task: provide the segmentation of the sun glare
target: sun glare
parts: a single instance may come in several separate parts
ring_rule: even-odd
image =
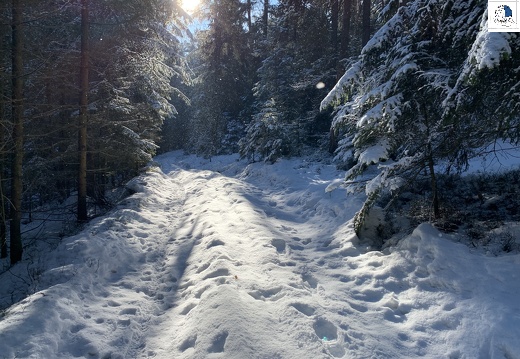
[[[200,0],[182,0],[182,7],[186,12],[190,13],[190,14],[194,12],[198,6],[200,2]]]

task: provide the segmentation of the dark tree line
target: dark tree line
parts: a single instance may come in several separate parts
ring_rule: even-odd
[[[182,19],[185,15],[174,1],[158,0],[151,1],[77,0],[55,0],[49,1],[14,0],[2,3],[0,10],[0,98],[0,241],[2,258],[7,257],[9,248],[11,265],[22,259],[23,250],[21,221],[33,219],[33,208],[52,202],[57,206],[71,196],[76,197],[76,207],[68,209],[75,214],[78,221],[86,221],[92,214],[92,207],[107,205],[106,192],[129,178],[156,153],[163,123],[177,114],[174,102],[186,98],[179,89],[188,77],[179,39],[185,29]],[[10,238],[9,245],[6,239],[8,233]]]
[[[347,0],[284,0],[274,4],[267,1],[216,0],[206,2],[199,15],[207,24],[207,28],[198,32],[196,49],[190,52],[190,61],[194,76],[194,84],[190,90],[192,105],[183,115],[186,121],[179,120],[167,129],[166,137],[175,137],[178,132],[186,133],[178,143],[171,143],[165,149],[181,147],[208,156],[220,153],[238,152],[252,160],[274,161],[277,157],[301,154],[304,148],[322,146],[328,142],[331,117],[319,111],[319,103],[343,72],[350,58],[358,53],[379,22],[373,15],[376,8],[383,6],[382,2]]]

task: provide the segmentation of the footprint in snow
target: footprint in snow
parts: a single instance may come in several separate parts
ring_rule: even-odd
[[[337,331],[337,327],[333,323],[328,320],[324,318],[317,318],[313,324],[313,328],[317,336],[324,341],[328,341],[337,340],[338,336]]]
[[[181,311],[180,314],[182,315],[186,315],[193,309],[198,305],[195,303],[190,303],[184,307]]]
[[[315,308],[311,307],[311,306],[304,303],[294,303],[290,305],[295,308],[298,311],[307,316],[312,316],[315,312]]]
[[[111,300],[109,300],[107,304],[109,305],[107,306],[114,307],[118,307],[122,305],[118,302]]]
[[[224,352],[224,348],[226,343],[227,338],[229,334],[227,331],[223,331],[225,332],[220,333],[214,338],[212,343],[210,347],[208,349],[208,353],[220,353]]]
[[[345,349],[340,340],[338,340],[338,332],[337,328],[333,323],[328,320],[324,318],[317,318],[314,323],[313,327],[317,336],[321,339],[327,350],[330,355],[337,358],[342,358],[346,353]]]
[[[138,310],[137,308],[123,308],[119,313],[119,315],[136,315]]]
[[[70,328],[70,332],[74,334],[77,333],[85,328],[86,326],[82,324],[76,324],[78,325],[74,325]]]
[[[203,279],[203,280],[220,277],[227,276],[231,275],[230,274],[228,269],[226,268],[220,268],[206,275]]]
[[[368,309],[367,306],[361,304],[353,303],[349,303],[350,307],[355,310],[359,312],[367,312]]]
[[[226,244],[223,241],[216,239],[212,241],[206,246],[207,249],[218,246],[222,246]]]
[[[248,293],[250,296],[257,300],[261,300],[263,301],[267,300],[276,301],[283,297],[283,293],[282,292],[279,296],[278,294],[282,291],[282,287],[279,287],[275,288],[260,290],[255,290]]]
[[[302,277],[303,282],[307,283],[311,288],[316,289],[318,285],[318,282],[316,278],[309,274],[303,274]]]
[[[278,253],[284,253],[286,249],[286,242],[282,239],[276,238],[271,240],[271,244],[275,247]]]
[[[179,350],[182,352],[184,352],[189,349],[195,347],[197,339],[197,335],[195,334],[194,334],[185,339],[181,345],[179,346]]]

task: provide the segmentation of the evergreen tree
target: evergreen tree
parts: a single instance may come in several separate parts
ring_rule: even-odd
[[[163,122],[177,114],[171,98],[177,97],[187,100],[184,94],[174,86],[176,78],[184,78],[186,74],[184,62],[180,53],[179,37],[184,26],[180,18],[180,9],[171,1],[156,0],[145,4],[139,1],[128,1],[123,3],[108,1],[92,9],[93,23],[92,27],[91,62],[92,69],[89,117],[91,132],[89,139],[89,161],[93,170],[89,180],[89,195],[101,203],[105,201],[104,192],[109,180],[121,176],[125,177],[132,174],[155,154]]]
[[[431,185],[433,214],[436,218],[441,214],[436,177],[436,165],[453,157],[458,150],[452,144],[457,142],[461,134],[454,130],[453,121],[445,115],[445,100],[460,70],[462,61],[460,48],[468,48],[471,39],[464,43],[460,33],[469,32],[475,27],[475,13],[483,11],[478,1],[462,2],[457,1],[417,0],[402,6],[370,40],[355,63],[351,66],[322,103],[323,108],[338,101],[332,129],[342,135],[336,158],[350,167],[345,178],[353,190],[365,189],[368,198],[355,220],[355,229],[359,230],[370,209],[383,192],[397,193],[403,185],[411,184],[427,172]],[[364,181],[359,181],[361,175],[367,176]],[[454,31],[454,18],[457,27]]]
[[[480,19],[476,26],[471,29],[470,36],[473,41],[469,50],[463,60],[463,64],[456,82],[445,101],[445,107],[446,117],[451,119],[455,131],[464,135],[453,145],[460,148],[453,160],[454,164],[462,164],[477,151],[487,144],[502,140],[518,144],[520,140],[520,118],[519,114],[520,105],[520,75],[517,70],[520,66],[520,62],[517,55],[520,51],[520,37],[515,33],[488,33],[488,20],[486,11],[473,13],[473,17]]]
[[[271,162],[281,156],[298,155],[304,145],[317,145],[318,141],[314,134],[326,132],[328,125],[326,117],[320,116],[318,112],[322,82],[331,82],[334,75],[334,53],[332,47],[324,48],[323,44],[329,43],[329,23],[327,14],[322,7],[312,3],[282,2],[272,13],[271,25],[266,38],[261,46],[261,53],[266,55],[258,71],[258,81],[255,87],[255,113],[247,127],[246,135],[241,141],[241,154],[252,159],[263,159]]]
[[[62,200],[71,195],[77,187],[77,141],[80,95],[78,83],[81,36],[81,3],[64,0],[54,0],[45,2],[33,1],[14,2],[0,8],[2,45],[5,51],[0,52],[1,83],[0,92],[13,99],[1,98],[0,165],[1,203],[10,204],[11,216],[10,228],[5,228],[4,221],[0,227],[0,235],[8,229],[13,239],[21,237],[18,224],[24,214],[31,221],[32,202],[42,204],[49,201]],[[183,14],[173,1],[157,0],[152,2],[103,0],[90,3],[90,56],[82,62],[89,65],[92,71],[84,79],[88,80],[88,101],[81,106],[82,116],[88,115],[88,145],[85,152],[89,170],[87,177],[87,195],[99,201],[104,201],[104,191],[107,185],[117,185],[130,176],[155,153],[163,121],[176,113],[171,103],[173,97],[187,100],[183,93],[173,85],[186,75],[178,38],[185,27],[182,21]],[[12,264],[20,258],[21,241],[11,245]],[[5,240],[0,240],[3,257],[7,248]],[[85,206],[80,206],[80,219],[85,217]],[[5,219],[7,214],[2,206],[1,218]],[[17,12],[19,4],[23,4],[23,13]],[[13,22],[13,31],[4,25]],[[13,50],[13,66],[8,55]],[[5,77],[8,70],[12,68],[12,76]],[[20,92],[20,78],[25,82]],[[26,22],[31,26],[19,27]],[[18,21],[21,14],[25,22]],[[12,155],[8,158],[2,156],[8,153]]]
[[[254,72],[256,62],[251,47],[251,33],[246,31],[246,16],[248,7],[244,4],[237,0],[216,0],[210,4],[208,29],[200,32],[198,40],[199,44],[195,57],[194,71],[196,76],[193,102],[194,110],[190,136],[192,148],[199,153],[206,155],[212,155],[222,151],[237,151],[237,143],[226,143],[226,136],[233,126],[239,133],[249,115],[248,107],[251,103]]]

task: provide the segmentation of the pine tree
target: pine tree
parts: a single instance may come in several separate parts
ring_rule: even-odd
[[[325,118],[318,116],[318,106],[320,99],[320,90],[315,87],[320,83],[334,77],[335,70],[333,45],[329,40],[329,21],[326,13],[322,7],[312,3],[304,4],[297,2],[282,2],[272,13],[271,26],[268,33],[259,50],[266,56],[258,70],[258,81],[255,87],[255,113],[247,127],[246,134],[241,141],[241,154],[252,159],[263,159],[271,162],[282,156],[298,155],[304,145],[317,145],[319,136],[329,127]],[[331,45],[328,49],[322,46],[327,43]],[[268,146],[276,146],[269,150]],[[314,31],[304,31],[310,28]],[[321,134],[315,137],[315,133]]]
[[[93,76],[91,80],[96,89],[91,95],[91,117],[93,132],[90,141],[89,160],[95,170],[90,180],[90,195],[99,201],[103,201],[104,185],[113,174],[123,170],[130,174],[152,158],[156,151],[163,122],[177,113],[172,103],[172,97],[188,100],[178,88],[172,86],[174,78],[182,78],[186,76],[185,65],[180,53],[178,37],[184,26],[177,15],[179,10],[173,2],[159,0],[144,4],[139,1],[126,2],[122,4],[109,2],[105,4],[106,8],[94,9],[94,16],[99,17],[99,21],[111,24],[107,32],[106,26],[93,26],[93,38],[98,39],[92,43],[91,57]]]
[[[446,2],[416,0],[402,6],[370,40],[363,49],[361,55],[346,72],[322,103],[322,109],[333,103],[339,103],[333,124],[333,130],[342,135],[336,158],[350,167],[345,178],[353,189],[366,190],[367,200],[355,219],[356,230],[360,229],[369,210],[383,193],[398,193],[400,187],[412,183],[427,172],[431,185],[433,216],[441,216],[437,181],[436,166],[441,161],[449,161],[459,151],[452,143],[459,143],[461,134],[454,130],[454,122],[446,116],[445,101],[461,67],[460,48],[468,47],[468,43],[462,43],[461,34],[475,27],[475,13],[483,10],[476,2],[465,3],[454,1]],[[456,20],[456,32],[454,28],[454,16]]]
[[[199,45],[195,55],[194,68],[196,75],[193,103],[194,109],[194,116],[191,128],[191,146],[196,152],[209,156],[224,151],[237,151],[237,143],[226,143],[226,136],[230,127],[243,127],[249,115],[248,109],[252,99],[252,87],[256,62],[251,49],[251,33],[245,30],[247,7],[238,0],[219,0],[211,3],[208,29],[199,33]]]
[[[469,52],[464,54],[463,63],[455,84],[444,102],[446,107],[446,117],[451,120],[454,131],[463,134],[455,145],[461,149],[454,157],[454,164],[463,165],[474,153],[487,144],[492,143],[500,139],[518,145],[520,138],[520,120],[517,114],[520,107],[520,77],[517,70],[520,65],[517,54],[520,50],[520,37],[515,33],[488,33],[488,24],[487,11],[475,11],[472,17],[480,20],[468,32],[471,40]]]

